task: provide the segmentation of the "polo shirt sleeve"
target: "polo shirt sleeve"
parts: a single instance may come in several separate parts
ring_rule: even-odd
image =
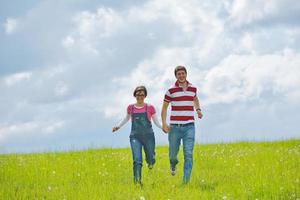
[[[164,101],[168,103],[171,102],[172,98],[171,99],[171,95],[169,91],[169,89],[165,94]]]

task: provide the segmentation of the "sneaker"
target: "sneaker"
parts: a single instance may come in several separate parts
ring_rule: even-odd
[[[143,185],[141,180],[134,180],[134,184],[137,185],[143,186],[141,185]]]
[[[149,164],[148,167],[148,169],[151,169],[149,170],[153,169],[153,164]]]
[[[170,171],[171,169],[171,174],[173,177],[176,173],[176,166],[171,166]]]
[[[143,183],[140,181],[138,181],[133,184],[137,187],[143,188]]]

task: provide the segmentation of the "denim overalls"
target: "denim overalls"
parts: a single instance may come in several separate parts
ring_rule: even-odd
[[[134,181],[135,183],[139,182],[140,184],[141,180],[141,171],[143,159],[142,158],[142,146],[144,149],[148,166],[153,165],[155,162],[155,140],[154,133],[152,127],[151,121],[148,119],[147,114],[147,109],[148,105],[146,104],[145,103],[146,108],[146,112],[142,113],[134,113],[134,105],[132,105],[131,110],[131,115],[132,123],[130,137],[130,141],[133,159],[133,169]]]

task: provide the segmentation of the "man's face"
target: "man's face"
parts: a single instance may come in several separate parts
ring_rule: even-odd
[[[187,74],[186,73],[184,70],[180,70],[176,72],[176,77],[178,81],[178,82],[183,83],[186,81]]]

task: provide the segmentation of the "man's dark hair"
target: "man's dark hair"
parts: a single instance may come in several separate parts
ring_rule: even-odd
[[[174,71],[175,77],[177,73],[177,72],[181,70],[185,71],[186,75],[187,73],[187,71],[185,67],[183,66],[177,66]]]
[[[137,87],[136,87],[133,93],[133,96],[136,97],[136,93],[141,92],[139,91],[144,91],[145,97],[147,96],[147,90],[145,86],[139,86]]]

